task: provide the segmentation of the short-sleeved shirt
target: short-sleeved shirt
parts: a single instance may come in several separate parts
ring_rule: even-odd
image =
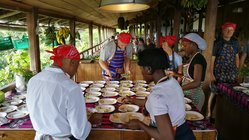
[[[188,72],[191,78],[194,79],[194,66],[195,64],[199,64],[202,65],[202,76],[201,80],[203,81],[205,80],[205,76],[207,63],[204,57],[201,53],[197,53],[199,54],[196,54],[190,63],[189,69]]]
[[[227,45],[230,46],[234,47],[233,48],[234,51],[235,49],[235,53],[238,54],[239,50],[239,43],[237,39],[233,38],[232,38],[228,41],[227,41],[222,38],[217,38],[219,39],[215,40],[213,49],[212,53],[213,54],[211,55],[216,57],[220,55],[223,47]]]
[[[175,78],[171,78],[168,80],[155,85],[150,95],[149,95],[147,100],[145,106],[150,115],[152,121],[155,125],[155,116],[157,116],[167,114],[169,115],[171,122],[173,126],[179,126],[185,122],[185,111],[184,96],[183,91],[177,80],[173,79]]]
[[[110,41],[104,45],[103,48],[100,53],[100,59],[104,61],[108,61],[108,60],[112,59],[113,55],[114,56],[116,49],[119,49],[119,47],[117,47],[115,42],[114,41]],[[132,43],[128,44],[128,45],[125,50],[126,50],[126,56],[131,59],[132,57]]]
[[[182,57],[175,52],[174,53],[174,69],[177,69],[178,66],[182,65]],[[173,55],[170,55],[169,58],[169,59],[172,63],[173,59]]]

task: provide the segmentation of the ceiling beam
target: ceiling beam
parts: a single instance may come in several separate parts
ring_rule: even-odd
[[[15,15],[21,13],[20,11],[11,11],[11,12],[1,15],[0,14],[0,19],[1,19]]]

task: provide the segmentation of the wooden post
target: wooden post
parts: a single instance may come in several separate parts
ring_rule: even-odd
[[[75,21],[74,20],[70,20],[70,44],[75,46]]]
[[[98,43],[99,45],[102,41],[101,36],[101,26],[99,24],[98,29]]]
[[[37,27],[37,22],[38,16],[37,9],[35,8],[33,8],[32,11],[27,13],[27,27],[29,39],[29,43],[30,59],[30,68],[32,71],[39,72],[41,71],[40,52],[39,45],[39,37],[37,31],[38,25]]]
[[[148,26],[146,22],[144,24],[144,41],[146,44],[148,31]]]
[[[93,25],[91,22],[89,25],[89,48],[93,47]],[[92,50],[91,54],[92,53],[91,55],[93,55],[93,50]]]
[[[218,4],[218,0],[209,0],[208,3],[206,18],[205,22],[205,26],[204,39],[205,39],[207,43],[207,47],[205,51],[204,52],[204,57],[206,58],[207,64],[206,75],[206,79],[204,79],[208,82],[210,79],[210,66],[212,53],[213,45],[215,38],[216,19],[217,15]]]
[[[153,38],[154,28],[154,23],[152,19],[150,22],[150,38],[153,42]]]
[[[175,7],[174,16],[174,20],[173,31],[173,35],[175,35],[178,41],[179,37],[180,24],[181,16],[181,12],[179,8],[177,7],[179,6]],[[174,50],[177,51],[178,51],[178,47],[174,47]]]
[[[104,26],[102,26],[102,32],[101,37],[102,35],[102,41],[105,41],[104,28]]]
[[[139,37],[142,37],[142,23],[140,23],[140,31],[139,29],[140,32]]]
[[[158,49],[160,46],[160,42],[159,42],[161,34],[161,18],[158,14],[157,18],[156,27],[156,32],[157,30],[156,34],[157,33],[156,37],[156,41],[155,44]]]

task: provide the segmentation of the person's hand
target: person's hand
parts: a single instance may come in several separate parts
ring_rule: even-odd
[[[129,129],[138,130],[140,129],[140,121],[137,119],[132,119],[134,120],[130,120],[126,125]]]
[[[210,78],[211,83],[212,82],[216,81],[216,79],[213,73],[211,73]]]
[[[103,114],[98,113],[95,113],[91,114],[91,115],[89,119],[89,122],[93,125],[100,125],[101,123]]]
[[[120,74],[123,74],[124,73],[124,69],[122,68],[116,68],[116,72]]]
[[[110,70],[106,71],[106,75],[104,75],[104,79],[108,81],[112,80],[112,76],[110,71],[108,71]]]
[[[167,70],[166,75],[174,77],[172,76],[176,76],[176,73],[173,71],[168,71]]]

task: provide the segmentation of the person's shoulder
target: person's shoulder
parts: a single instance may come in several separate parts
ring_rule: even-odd
[[[103,45],[103,49],[105,50],[109,50],[107,51],[114,49],[115,49],[116,45],[114,41],[108,41],[107,43]]]

